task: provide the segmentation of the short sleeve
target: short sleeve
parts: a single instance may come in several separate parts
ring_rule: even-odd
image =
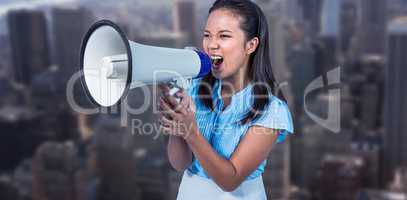
[[[266,109],[263,113],[261,117],[251,122],[251,125],[255,125],[264,127],[269,128],[276,129],[280,130],[279,135],[277,139],[277,143],[283,143],[287,136],[287,135],[295,133],[294,132],[293,124],[292,119],[292,117],[288,107],[286,103],[277,98],[273,96],[269,104]]]

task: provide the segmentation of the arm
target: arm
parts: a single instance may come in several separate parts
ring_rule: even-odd
[[[160,119],[160,123],[163,131],[171,135],[178,136],[182,136],[195,157],[199,160],[200,164],[219,187],[226,191],[232,191],[238,187],[244,179],[260,165],[263,160],[267,158],[278,135],[278,130],[257,126],[253,126],[249,128],[246,134],[242,139],[229,160],[225,159],[217,153],[201,134],[199,131],[198,126],[195,120],[195,109],[192,99],[181,92],[182,100],[179,106],[174,110],[172,103],[172,97],[168,96],[169,103],[160,99],[160,108],[162,115]]]
[[[212,179],[225,191],[233,191],[244,181],[246,177],[258,167],[264,159],[266,159],[272,148],[272,146],[278,137],[277,130],[256,126],[252,126],[249,130],[236,149],[229,161],[217,154],[211,146],[199,132],[195,130],[186,138],[187,143],[194,154],[199,161],[201,165]]]
[[[176,170],[180,172],[184,171],[192,162],[192,153],[190,149],[186,143],[183,137],[175,135],[169,135],[169,138],[167,146],[167,155],[170,163],[172,167]],[[169,106],[173,109],[177,106],[178,103],[174,99],[169,97],[169,88],[165,85],[159,85],[159,87],[163,93],[165,97],[160,98],[160,102],[166,101],[167,101]],[[168,113],[163,112],[161,102],[159,108],[161,115],[160,119],[161,118],[168,115]]]
[[[180,172],[184,171],[191,163],[192,161],[192,152],[183,138],[179,136],[170,135],[167,147],[167,152],[170,164],[171,164],[173,168]]]

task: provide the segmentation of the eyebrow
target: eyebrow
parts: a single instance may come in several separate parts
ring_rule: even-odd
[[[218,32],[220,33],[224,33],[225,32],[232,33],[232,31],[228,30],[222,30]],[[206,30],[203,31],[209,33],[211,32],[207,30]]]

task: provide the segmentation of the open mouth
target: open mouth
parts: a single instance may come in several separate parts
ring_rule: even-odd
[[[213,65],[220,65],[223,61],[223,57],[221,56],[211,56],[211,60]]]

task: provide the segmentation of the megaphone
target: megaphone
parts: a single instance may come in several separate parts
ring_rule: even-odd
[[[196,78],[204,76],[210,72],[211,68],[211,60],[209,56],[201,51],[189,49],[179,49],[151,46],[141,44],[128,40],[122,30],[114,22],[107,20],[102,20],[93,24],[85,35],[81,45],[80,60],[80,69],[83,73],[81,81],[87,95],[94,104],[103,107],[108,107],[118,104],[127,94],[129,89],[151,84],[163,82],[170,82],[181,77],[188,79]]]

